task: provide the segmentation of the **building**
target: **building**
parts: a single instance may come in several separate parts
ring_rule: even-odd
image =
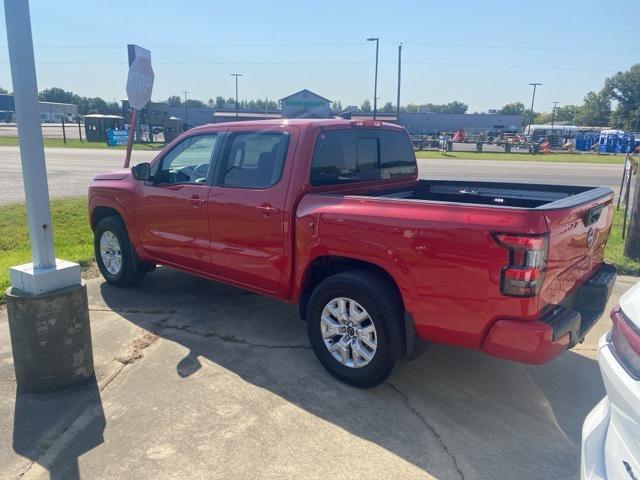
[[[431,112],[427,113],[405,113],[401,112],[398,121],[399,124],[404,126],[408,130],[410,134],[421,135],[431,135],[443,132],[454,132],[461,129],[466,133],[471,134],[483,133],[489,131],[501,131],[518,132],[521,128],[523,118],[522,115],[494,114],[457,114],[435,113]]]
[[[45,102],[39,102],[40,108],[40,114],[41,122],[46,123],[60,123],[64,120],[66,122],[76,122],[78,114],[78,109],[77,105],[65,103]]]
[[[41,123],[61,123],[63,118],[65,122],[73,122],[77,121],[78,109],[77,105],[65,103],[48,102],[39,101]],[[2,119],[7,122],[15,122],[15,108],[13,95],[0,94],[0,114]]]
[[[283,98],[280,101],[283,118],[331,118],[331,101],[317,94],[306,89],[300,91]]]

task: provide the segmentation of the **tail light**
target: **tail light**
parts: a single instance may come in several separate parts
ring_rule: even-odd
[[[636,326],[632,324],[619,307],[617,307],[611,312],[611,316],[613,323],[613,327],[611,331],[611,343],[614,354],[618,360],[631,376],[636,380],[640,380],[640,331]]]
[[[501,293],[508,296],[521,297],[533,297],[539,293],[544,279],[546,267],[547,245],[546,235],[495,234],[494,238],[499,245],[509,251],[509,263],[501,271]]]

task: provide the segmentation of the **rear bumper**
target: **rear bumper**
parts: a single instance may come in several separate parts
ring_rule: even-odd
[[[512,320],[506,319],[496,321],[489,331],[483,343],[483,351],[490,355],[530,364],[540,364],[545,363],[582,341],[604,311],[616,278],[615,267],[604,263],[583,285],[563,301],[561,305],[556,305],[546,311],[541,318],[533,321]]]

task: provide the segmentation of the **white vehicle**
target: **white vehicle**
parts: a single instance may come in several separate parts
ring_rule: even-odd
[[[586,480],[640,480],[640,282],[621,297],[619,306],[612,311],[613,326],[611,331],[601,337],[599,344],[599,362],[607,394],[588,415],[583,425],[582,436],[581,467],[581,479]]]

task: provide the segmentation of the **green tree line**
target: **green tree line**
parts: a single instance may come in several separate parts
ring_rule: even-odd
[[[580,105],[568,105],[560,106],[550,112],[534,112],[534,123],[539,124],[551,123],[552,119],[556,122],[566,122],[580,126],[609,126],[625,130],[638,131],[640,127],[640,64],[635,64],[627,71],[617,73],[606,79],[601,90],[588,92]],[[524,124],[529,124],[531,116],[531,110],[526,108],[522,102],[512,102],[501,108],[499,113],[524,115]]]
[[[620,71],[606,79],[601,90],[588,92],[580,105],[561,105],[553,111],[534,112],[533,118],[534,123],[565,122],[577,125],[590,126],[609,126],[626,130],[640,131],[640,64],[633,65],[628,71]],[[77,104],[79,114],[86,114],[109,108],[121,108],[117,101],[110,102],[98,97],[85,97],[58,87],[53,87],[41,91],[38,98],[42,101]],[[468,105],[458,100],[444,104],[435,104],[431,103],[417,104],[411,103],[400,107],[401,112],[467,113]],[[217,109],[234,108],[235,98],[218,96],[205,102],[197,99],[187,99],[186,108],[209,107]],[[273,99],[239,100],[239,109],[263,110],[266,108],[271,110],[279,108],[278,102]],[[524,115],[524,124],[528,124],[531,118],[531,112],[522,102],[516,101],[507,104],[497,111],[500,113]],[[165,100],[169,106],[185,106],[181,96],[174,95]],[[387,102],[378,109],[382,113],[395,113],[397,107],[391,102]],[[372,112],[371,100],[365,99],[360,106],[360,111]],[[334,101],[331,108],[337,112],[344,110],[341,101]],[[0,93],[9,93],[6,89],[0,87]]]

